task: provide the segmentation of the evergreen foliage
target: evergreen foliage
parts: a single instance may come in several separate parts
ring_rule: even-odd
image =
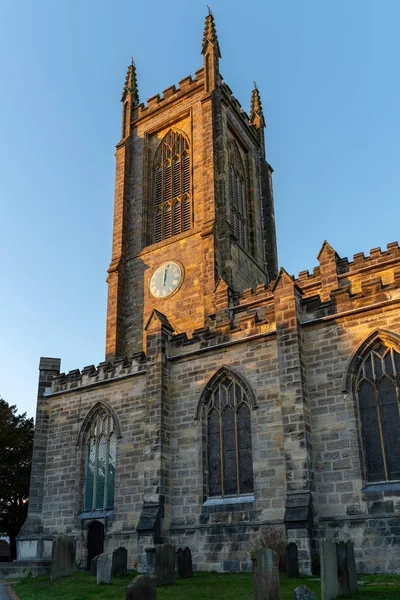
[[[27,517],[29,487],[32,455],[34,430],[33,418],[27,418],[25,413],[18,415],[16,405],[9,405],[4,399],[0,398],[0,534],[9,536],[12,560],[16,557],[16,537]]]

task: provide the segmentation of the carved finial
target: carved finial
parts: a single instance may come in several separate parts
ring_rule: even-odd
[[[131,97],[131,102],[132,106],[136,106],[139,102],[139,96],[137,83],[136,68],[134,60],[131,55],[131,63],[128,67],[126,76],[121,100],[123,101],[128,93]]]
[[[258,128],[265,127],[265,122],[263,114],[261,98],[255,80],[254,83],[254,88],[252,92],[251,100],[250,115],[250,121],[254,126]]]
[[[207,49],[208,44],[212,45],[218,57],[221,58],[221,55],[216,30],[213,13],[208,5],[207,5],[209,13],[206,17],[203,37],[202,48],[202,54],[205,54]]]

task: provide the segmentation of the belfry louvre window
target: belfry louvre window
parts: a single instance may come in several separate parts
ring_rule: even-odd
[[[192,226],[191,171],[188,139],[178,132],[170,130],[159,145],[155,158],[154,169],[154,216],[153,221],[154,225],[153,238],[155,242],[159,241],[189,230]]]
[[[399,442],[400,430],[400,414],[399,409],[400,387],[400,354],[393,348],[380,343],[364,358],[359,371],[356,383],[363,442],[364,457],[368,481],[400,480],[400,446]]]
[[[230,209],[230,220],[232,228],[239,243],[243,248],[247,249],[246,218],[246,205],[245,182],[245,172],[243,164],[236,142],[231,141],[229,145],[229,187]]]
[[[206,407],[207,435],[208,491],[209,496],[234,496],[253,492],[253,476],[250,407],[245,391],[238,382],[226,377],[216,386]]]
[[[116,459],[116,436],[112,417],[106,409],[101,408],[95,415],[88,429],[85,437],[86,449],[86,471],[85,484],[84,507],[86,511],[93,510],[112,509],[114,505],[115,471]]]

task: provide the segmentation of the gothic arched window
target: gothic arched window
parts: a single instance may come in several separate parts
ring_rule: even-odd
[[[400,392],[400,355],[394,348],[390,347],[379,341],[364,358],[357,374],[356,385],[363,443],[364,457],[368,481],[372,482],[390,480],[400,480],[400,408],[399,404]]]
[[[83,438],[86,449],[85,478],[84,507],[85,511],[112,509],[114,505],[115,471],[116,463],[116,441],[117,437],[115,424],[112,416],[105,406],[100,405],[95,411],[87,427]]]
[[[247,249],[246,214],[245,170],[236,142],[231,141],[229,145],[229,187],[230,209],[230,221],[232,228],[239,243],[243,248]]]
[[[191,178],[189,146],[186,137],[176,131],[170,130],[159,145],[156,153],[154,165],[154,204],[153,227],[153,240],[157,242],[190,229],[192,224]]]
[[[226,375],[218,379],[212,390],[204,407],[204,424],[206,429],[207,449],[208,495],[222,497],[253,493],[253,477],[250,402],[244,386],[242,386],[238,378]]]

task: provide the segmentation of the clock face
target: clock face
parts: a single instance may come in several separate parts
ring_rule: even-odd
[[[182,280],[182,269],[179,264],[172,262],[166,262],[158,267],[151,276],[149,285],[151,294],[157,298],[163,298],[168,296],[177,290]]]

